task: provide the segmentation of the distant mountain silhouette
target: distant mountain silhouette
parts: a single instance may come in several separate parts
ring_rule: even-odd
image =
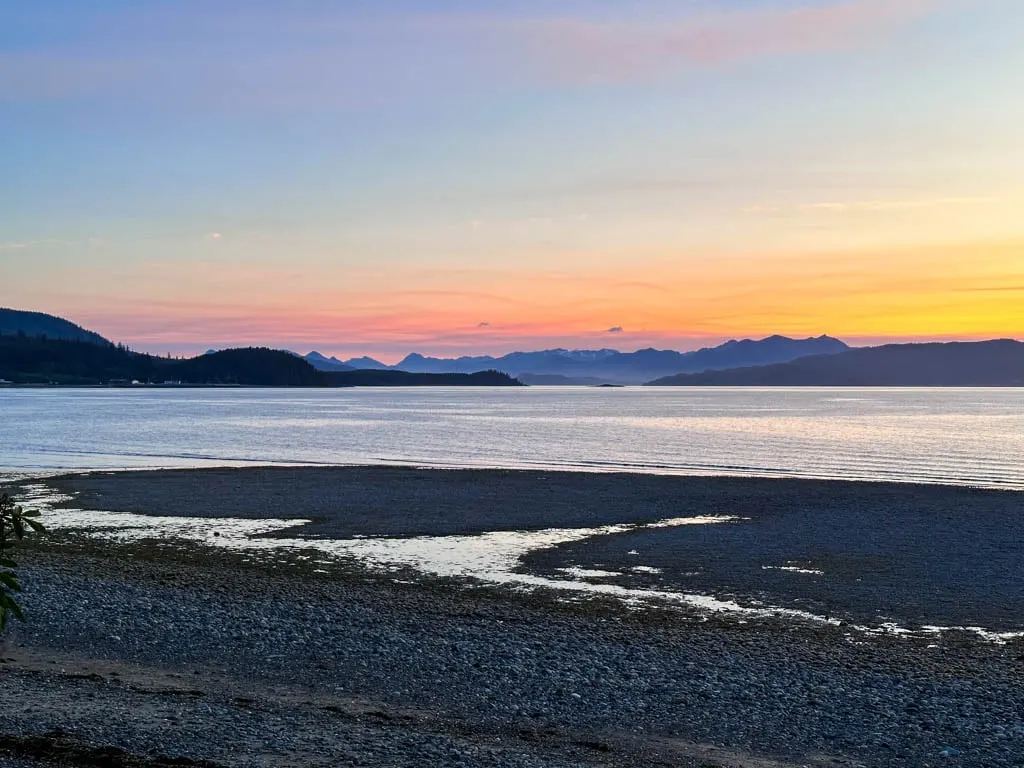
[[[394,369],[417,373],[434,373],[473,372],[486,369],[493,369],[498,361],[496,357],[486,356],[463,357],[452,359],[426,357],[418,353],[411,353],[393,367]]]
[[[729,341],[717,347],[701,349],[687,355],[684,368],[678,372],[696,372],[731,369],[739,367],[783,363],[811,355],[830,355],[847,351],[851,348],[840,340],[824,335],[814,338],[798,340],[778,335],[774,335],[758,341],[749,340]]]
[[[354,370],[354,367],[346,364],[334,357],[329,358],[316,351],[313,351],[301,358],[305,360],[318,370],[323,371],[343,371]]]
[[[1024,344],[1010,339],[979,342],[900,344],[854,349],[837,354],[801,358],[788,363],[664,377],[651,382],[654,386],[921,386],[925,387],[988,386],[1024,386]]]
[[[642,383],[654,378],[677,373],[727,369],[735,367],[785,362],[811,355],[838,353],[850,349],[843,341],[826,336],[798,340],[780,336],[772,336],[761,340],[730,341],[716,347],[683,353],[669,350],[645,349],[629,353],[609,349],[581,350],[552,349],[535,352],[514,352],[497,358],[486,356],[445,359],[426,357],[417,353],[410,354],[394,367],[401,370],[416,372],[470,372],[490,368],[530,381],[533,376],[553,376],[564,377],[573,382],[585,380],[589,383]]]
[[[392,367],[365,355],[364,357],[354,358],[344,361],[344,364],[355,369],[364,370],[388,370]]]
[[[335,356],[327,357],[315,350],[302,357],[320,371],[371,370],[398,370],[370,357],[361,357],[348,360],[341,360]]]
[[[0,335],[24,335],[30,337],[43,337],[62,340],[81,341],[104,346],[112,346],[111,342],[98,334],[87,330],[65,319],[44,313],[0,308]]]
[[[300,387],[383,386],[514,386],[520,383],[504,374],[492,372],[471,375],[427,375],[390,371],[319,371],[300,357],[288,352],[263,348],[231,349],[208,353],[189,359],[179,360],[132,352],[122,346],[102,345],[84,341],[70,341],[24,335],[0,335],[0,379],[18,384],[112,385],[147,384],[219,385]]]

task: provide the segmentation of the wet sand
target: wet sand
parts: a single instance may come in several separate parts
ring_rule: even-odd
[[[672,518],[717,515],[742,518],[732,524],[639,530],[586,539],[529,554],[522,563],[525,572],[557,577],[566,567],[608,572],[595,582],[724,596],[868,623],[893,620],[903,625],[977,626],[998,631],[1024,630],[1024,581],[1019,576],[1020,553],[1024,551],[1024,493],[935,486],[805,480],[681,477],[490,470],[436,470],[381,467],[178,470],[74,475],[48,481],[75,499],[69,504],[87,509],[171,516],[311,519],[313,523],[274,534],[281,537],[429,536],[646,523]]]

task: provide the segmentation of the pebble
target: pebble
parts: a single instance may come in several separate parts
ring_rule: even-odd
[[[826,754],[864,766],[922,766],[953,758],[960,767],[1013,768],[1024,766],[1024,686],[1019,685],[1019,650],[958,638],[931,650],[920,643],[774,623],[731,625],[724,621],[647,621],[641,616],[600,617],[550,606],[521,595],[479,597],[472,589],[440,590],[430,585],[395,585],[373,580],[304,583],[300,578],[241,572],[211,573],[198,566],[158,578],[145,563],[81,566],[54,558],[25,568],[27,623],[18,625],[10,640],[34,648],[205,674],[262,686],[287,685],[455,718],[470,730],[491,735],[541,727],[593,734],[631,734],[652,740],[674,738],[787,759]],[[163,716],[179,720],[157,734],[129,730],[132,697],[121,689],[103,700],[116,709],[80,727],[76,734],[149,751],[216,758],[245,743],[275,753],[297,748],[296,724],[213,702],[192,702]],[[592,765],[586,756],[554,757],[447,736],[390,730],[387,740],[369,725],[345,745],[350,762],[385,765],[384,753],[420,756],[419,764],[483,766]],[[49,711],[23,709],[17,727],[30,733],[68,726]],[[292,713],[295,723],[312,716]]]

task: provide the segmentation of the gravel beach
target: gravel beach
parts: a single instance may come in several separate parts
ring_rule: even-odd
[[[772,768],[789,766],[1024,766],[1024,641],[986,642],[968,631],[906,636],[864,633],[845,626],[651,608],[639,611],[610,600],[563,601],[555,594],[472,587],[455,581],[257,561],[192,545],[116,544],[60,535],[23,551],[28,621],[9,632],[1,655],[0,750],[14,765],[92,759],[106,749],[110,765],[247,765],[678,766]],[[858,526],[907,509],[934,512],[936,547],[956,517],[982,531],[1010,525],[1003,547],[1019,534],[1020,495],[910,486],[543,473],[449,472],[362,468],[133,473],[68,477],[49,482],[78,496],[74,506],[164,514],[314,518],[312,536],[401,535],[652,521],[689,514],[730,514],[768,522],[757,537],[772,535],[835,498],[839,513],[875,510],[836,530],[835,554],[868,546],[852,535]],[[708,585],[799,601],[799,590],[763,584],[713,564],[769,556],[792,560],[792,538],[766,554],[737,542],[741,525],[671,529],[665,544],[602,537],[532,554],[526,567],[540,571],[572,564],[613,566],[633,548],[668,573],[672,558],[707,551]],[[867,616],[879,605],[841,582],[857,583],[849,563],[830,597],[838,609]],[[978,616],[1013,624],[1013,593],[996,586],[998,609]],[[1000,548],[974,532],[979,561]],[[967,585],[964,604],[981,605],[980,586]],[[931,620],[928,595],[914,609]],[[899,554],[913,553],[909,536]]]

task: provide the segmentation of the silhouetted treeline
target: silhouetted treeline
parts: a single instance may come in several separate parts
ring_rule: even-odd
[[[86,341],[69,341],[38,337],[0,335],[0,378],[19,383],[97,384],[115,380],[155,380],[159,377],[158,362],[171,362],[144,355],[139,355],[111,345],[100,345]]]
[[[87,330],[67,320],[49,314],[5,308],[0,308],[0,336],[22,336],[81,341],[85,341],[101,345],[112,345],[109,341],[98,334]]]
[[[191,383],[226,384],[272,386],[325,386],[323,376],[307,362],[286,352],[264,348],[241,348],[220,351],[181,361],[171,361],[172,378]]]
[[[102,345],[85,341],[69,341],[23,335],[0,336],[0,379],[19,384],[112,385],[147,384],[166,384],[310,387],[377,386],[507,386],[519,383],[505,374],[490,371],[474,374],[411,374],[398,371],[372,371],[320,372],[304,360],[287,352],[263,348],[231,349],[183,360],[164,358],[133,352],[122,346]]]

